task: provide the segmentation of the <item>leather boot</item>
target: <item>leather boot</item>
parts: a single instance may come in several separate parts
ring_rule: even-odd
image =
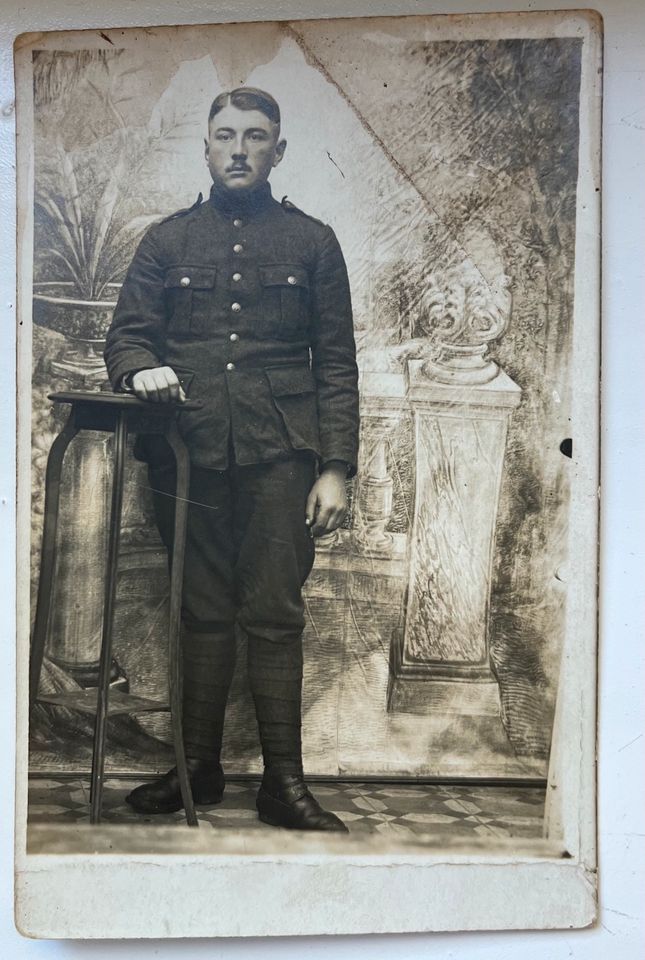
[[[286,774],[265,771],[264,777],[257,796],[256,805],[260,820],[270,825],[299,830],[349,832],[347,826],[334,814],[323,809],[309,791],[302,777],[297,774]]]
[[[183,808],[178,776],[176,766],[162,777],[150,783],[146,783],[136,788],[125,798],[127,803],[139,813],[158,814],[175,812]],[[221,765],[199,759],[187,758],[189,780],[195,805],[200,806],[211,806],[222,802],[224,787],[224,776]]]

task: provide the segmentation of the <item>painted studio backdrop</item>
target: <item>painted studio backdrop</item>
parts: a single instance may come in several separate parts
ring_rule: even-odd
[[[45,459],[61,422],[46,395],[54,389],[105,389],[102,342],[126,266],[146,225],[209,193],[203,145],[209,104],[220,91],[246,83],[268,89],[281,104],[288,153],[271,178],[273,192],[334,227],[348,262],[361,374],[362,434],[359,474],[351,489],[351,512],[342,530],[318,543],[316,564],[306,589],[304,767],[309,773],[514,777],[546,775],[564,622],[569,460],[560,448],[567,434],[577,168],[580,40],[572,39],[437,40],[426,17],[201,27],[111,33],[111,44],[93,34],[34,54],[33,585],[37,585]],[[107,537],[112,440],[99,433],[77,436],[66,456],[58,583],[43,682],[52,692],[96,683]],[[113,683],[140,695],[163,698],[166,688],[167,566],[153,520],[144,467],[128,459]],[[91,718],[40,703],[35,710],[31,744],[33,769],[80,770],[90,764]],[[166,715],[110,720],[109,771],[166,770],[172,753]],[[260,770],[260,747],[245,674],[244,639],[242,635],[223,755],[230,773]]]

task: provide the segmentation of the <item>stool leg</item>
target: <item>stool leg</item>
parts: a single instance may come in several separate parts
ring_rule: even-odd
[[[180,637],[182,594],[190,468],[188,455],[174,421],[169,425],[166,437],[175,457],[176,465],[176,490],[174,534],[171,562],[170,585],[169,635],[168,635],[170,712],[178,778],[188,826],[198,827],[186,763],[183,735],[182,708],[182,653]]]
[[[44,522],[41,549],[41,559],[36,613],[31,644],[29,678],[29,687],[30,709],[36,701],[46,642],[50,616],[56,556],[56,536],[60,497],[60,485],[64,455],[69,443],[78,432],[78,428],[74,424],[74,413],[73,408],[63,429],[53,442],[48,456],[45,485]]]
[[[90,823],[95,824],[100,822],[104,774],[104,767],[109,699],[110,670],[112,657],[113,623],[116,594],[118,559],[123,495],[125,451],[127,435],[126,413],[120,411],[115,429],[114,470],[111,507],[105,594],[104,599],[97,710],[95,727],[90,800],[91,804]]]

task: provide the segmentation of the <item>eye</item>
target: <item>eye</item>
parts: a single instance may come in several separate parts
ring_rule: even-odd
[[[221,131],[216,134],[216,139],[222,141],[226,141],[231,139],[231,134],[227,132],[223,131]]]

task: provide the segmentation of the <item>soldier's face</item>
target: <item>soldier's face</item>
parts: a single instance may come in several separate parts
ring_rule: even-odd
[[[232,191],[247,191],[267,180],[271,171],[281,160],[286,147],[286,140],[279,140],[279,127],[261,112],[256,110],[243,110],[228,104],[211,119],[208,138],[205,142],[205,155],[212,178],[215,183]]]

